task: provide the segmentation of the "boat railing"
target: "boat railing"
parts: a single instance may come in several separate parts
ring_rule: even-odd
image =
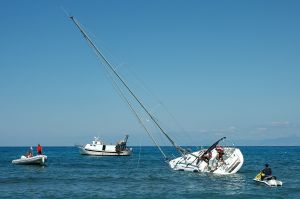
[[[236,148],[234,147],[224,147],[224,151],[223,160],[225,160],[229,158],[234,152]]]

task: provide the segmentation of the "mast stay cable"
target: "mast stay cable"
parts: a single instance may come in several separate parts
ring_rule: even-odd
[[[83,29],[78,22],[74,17],[75,16],[70,16],[70,18],[74,23],[76,26],[80,31],[85,39],[88,43],[94,50],[96,54],[100,57],[103,62],[104,60],[104,65],[106,65],[118,79],[131,95],[138,103],[141,107],[151,119],[154,123],[165,136],[169,141],[177,150],[182,156],[186,155],[188,152],[188,151],[180,146],[177,145],[162,128],[158,123],[156,119],[153,116],[147,109],[139,99],[128,86],[125,82],[124,80],[115,69],[112,65],[105,57],[97,47],[92,41],[87,34]]]
[[[164,157],[166,160],[167,158],[167,156],[166,155],[158,144],[154,137],[151,134],[143,122],[141,118],[130,102],[128,98],[127,98],[125,94],[117,83],[115,79],[113,77],[111,73],[110,74],[108,70],[107,69],[107,73],[113,84],[113,88],[114,87],[118,94],[125,102],[129,107],[133,114],[134,114],[138,121],[146,132],[150,138],[154,143]]]

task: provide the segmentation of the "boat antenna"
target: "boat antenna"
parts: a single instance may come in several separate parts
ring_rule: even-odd
[[[92,41],[87,34],[83,29],[78,22],[74,17],[75,16],[70,16],[70,18],[74,23],[76,26],[80,31],[85,39],[88,43],[95,51],[98,56],[103,60],[105,65],[109,67],[109,68],[113,73],[120,81],[125,87],[129,92],[131,95],[138,103],[151,119],[159,129],[166,137],[170,142],[177,150],[182,156],[186,154],[187,152],[187,150],[175,144],[175,143],[169,136],[162,128],[155,119],[152,115],[141,102],[138,98],[128,86],[123,79],[118,73],[112,65],[105,57],[97,47]]]

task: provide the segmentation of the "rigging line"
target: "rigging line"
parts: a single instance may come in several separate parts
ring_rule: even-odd
[[[135,116],[140,124],[146,132],[150,138],[159,150],[164,157],[164,159],[168,159],[166,155],[163,151],[162,149],[156,140],[152,135],[148,129],[143,122],[141,118],[130,102],[128,98],[126,96],[124,92],[119,85],[115,79],[113,75],[107,67],[108,66],[104,65],[106,70],[105,71],[107,75],[107,77],[111,79],[114,90],[115,89],[117,93],[129,107],[131,111]],[[97,58],[101,61],[101,60],[98,56]]]
[[[140,164],[141,150],[142,149],[141,144],[141,138],[140,141],[140,146],[139,150],[140,148],[139,153],[138,160],[136,169],[138,169]]]
[[[113,84],[113,86],[117,92],[118,94],[125,102],[129,107],[132,112],[135,116],[140,124],[144,129],[150,138],[154,143],[166,160],[168,158],[161,148],[155,139],[151,134],[141,119],[137,112],[132,105],[129,100],[124,93],[116,81],[113,76],[109,71],[110,70],[106,69],[107,74],[111,80]]]
[[[70,15],[68,11],[61,5],[60,8],[65,14],[67,17],[70,17]]]
[[[137,80],[141,82],[143,88],[158,102],[158,104],[162,106],[170,117],[172,118],[175,123],[185,135],[186,135],[190,138],[191,138],[190,133],[189,135],[186,131],[176,118],[168,108],[163,102],[163,101],[158,98],[158,97],[150,88],[146,83],[146,82],[141,79],[136,72],[135,72],[129,67],[128,66],[129,71],[134,75]]]
[[[117,90],[120,97],[123,98],[123,99],[127,104],[130,108],[130,109],[134,114],[136,118],[137,118],[139,123],[140,123],[151,139],[155,144],[158,148],[166,160],[167,158],[167,157],[163,151],[149,131],[142,121],[136,110],[134,109],[132,105],[129,101],[128,99],[123,92],[117,83],[113,78],[111,75],[112,74],[109,74],[111,79],[112,79],[113,83],[113,85]]]
[[[177,150],[183,157],[186,153],[187,155],[187,150],[175,144],[175,143],[169,136],[156,121],[150,113],[133,92],[128,86],[123,79],[114,68],[110,63],[104,56],[100,51],[94,44],[92,41],[81,27],[77,21],[73,16],[70,16],[71,21],[72,20],[83,35],[87,42],[92,46],[96,53],[96,54],[102,58],[104,62],[109,68],[113,73],[121,82],[133,97],[147,114],[160,130],[167,138],[170,142]]]

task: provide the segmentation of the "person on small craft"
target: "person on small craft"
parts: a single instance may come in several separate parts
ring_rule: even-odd
[[[38,143],[37,150],[38,155],[41,155],[42,153],[42,146],[39,144]]]
[[[33,150],[31,146],[30,149],[28,151],[25,156],[28,158],[33,157]]]
[[[272,171],[268,164],[265,164],[265,168],[261,171],[261,180],[263,180],[267,178],[272,176]]]

